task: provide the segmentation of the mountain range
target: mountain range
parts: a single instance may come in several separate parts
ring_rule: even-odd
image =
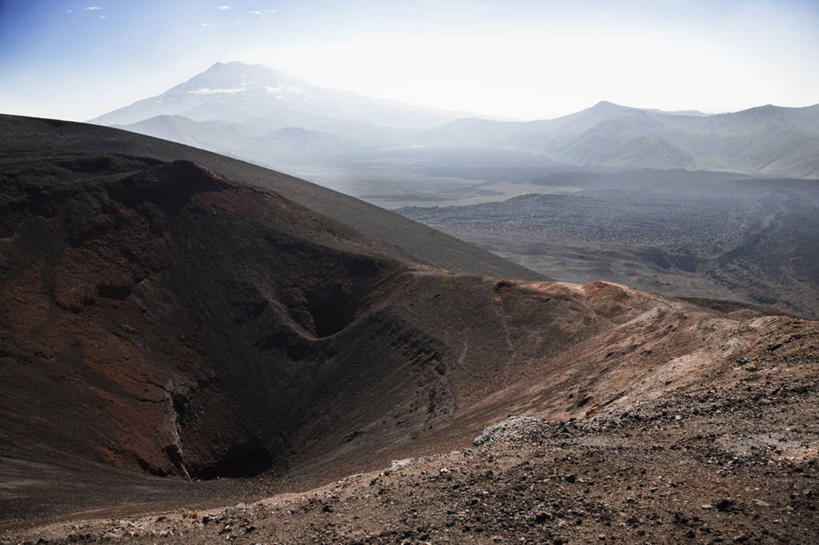
[[[262,66],[232,62],[218,64],[157,96],[148,98],[93,119],[92,123],[107,125],[232,155],[266,165],[284,166],[355,154],[359,157],[378,150],[419,147],[481,147],[519,150],[538,155],[564,166],[713,170],[804,178],[819,178],[819,105],[800,108],[786,108],[768,105],[732,113],[709,115],[694,111],[667,112],[654,109],[632,108],[605,101],[580,112],[554,119],[521,122],[486,119],[366,97],[350,92],[325,89]]]
[[[458,145],[506,147],[542,153],[555,160],[571,165],[729,171],[808,178],[819,178],[819,105],[802,108],[786,108],[768,105],[732,113],[713,115],[687,112],[681,113],[626,107],[607,102],[601,102],[591,108],[558,119],[527,122],[503,122],[474,118],[455,121],[429,132],[430,142]]]

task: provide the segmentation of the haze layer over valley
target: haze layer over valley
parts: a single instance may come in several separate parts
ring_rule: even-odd
[[[162,94],[101,116],[94,121],[227,154],[291,172],[331,188],[391,209],[496,253],[545,276],[567,281],[609,280],[676,296],[708,296],[759,304],[813,318],[819,314],[819,268],[816,183],[792,179],[819,177],[819,105],[803,108],[764,106],[729,114],[709,115],[694,111],[671,112],[625,107],[605,101],[578,113],[550,120],[519,122],[489,120],[387,102],[317,87],[263,66],[222,62]]]
[[[217,151],[236,154],[258,163],[277,167],[317,165],[359,151],[352,161],[379,161],[379,152],[407,147],[512,149],[564,166],[647,168],[682,168],[692,170],[713,170],[803,178],[819,178],[819,104],[803,108],[784,108],[768,105],[733,113],[708,115],[697,112],[670,112],[621,106],[608,102],[557,119],[526,122],[509,122],[475,118],[457,119],[464,114],[432,110],[321,88],[260,65],[217,63],[204,72],[162,94],[95,118],[94,123],[116,126]]]
[[[601,278],[650,291],[685,296],[723,298],[768,306],[787,312],[814,318],[819,317],[819,185],[814,181],[779,179],[756,179],[734,175],[701,172],[642,170],[613,173],[558,172],[531,179],[534,192],[506,200],[467,206],[405,207],[397,210],[404,215],[492,251],[526,267],[553,277],[583,282]]]

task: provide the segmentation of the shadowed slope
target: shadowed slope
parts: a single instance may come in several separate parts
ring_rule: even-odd
[[[363,234],[383,242],[383,246],[399,256],[424,264],[460,272],[532,279],[544,279],[541,275],[449,236],[380,208],[302,180],[241,161],[191,147],[111,128],[52,120],[0,115],[0,150],[12,152],[38,151],[119,153],[133,156],[148,157],[162,161],[191,160],[232,180],[270,189],[303,206],[346,225]]]

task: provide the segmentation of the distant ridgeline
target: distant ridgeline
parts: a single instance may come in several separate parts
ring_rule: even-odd
[[[156,97],[147,98],[94,119],[93,123],[108,125],[237,156],[268,165],[310,161],[347,154],[371,154],[381,149],[417,146],[480,146],[531,151],[563,165],[662,168],[727,171],[804,178],[819,178],[819,105],[801,108],[786,108],[769,105],[732,113],[709,115],[691,111],[675,112],[625,107],[604,101],[586,110],[555,119],[526,122],[496,121],[365,97],[354,93],[322,88],[262,66],[235,62],[217,65]]]

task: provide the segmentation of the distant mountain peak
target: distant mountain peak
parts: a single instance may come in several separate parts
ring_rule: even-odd
[[[202,74],[227,71],[238,73],[244,71],[259,71],[275,73],[279,71],[260,64],[249,64],[238,61],[231,61],[227,62],[217,62],[212,65],[204,72]]]
[[[751,113],[764,113],[777,111],[783,109],[779,107],[772,104],[767,104],[758,106],[746,109],[736,113],[748,112]]]
[[[603,116],[608,117],[613,116],[618,117],[622,115],[629,115],[646,113],[646,109],[626,106],[607,101],[600,101],[593,106],[581,111],[592,114],[595,116]]]
[[[590,111],[607,113],[605,112],[615,112],[638,111],[642,111],[642,109],[625,106],[608,101],[600,101],[590,108],[588,110]]]
[[[247,64],[237,61],[225,62],[219,62],[215,63],[205,71],[170,89],[157,98],[161,103],[163,99],[178,100],[182,96],[187,95],[201,98],[210,96],[215,99],[219,96],[253,94],[283,100],[282,93],[295,93],[299,95],[312,89],[311,85],[288,75],[280,71],[266,67],[260,64]]]
[[[157,96],[147,98],[94,119],[94,123],[113,125],[129,125],[162,115],[179,115],[195,121],[223,120],[238,123],[258,124],[264,120],[273,128],[288,126],[301,126],[308,129],[333,132],[346,123],[362,123],[371,125],[407,129],[426,129],[443,124],[459,117],[460,113],[451,112],[368,97],[347,91],[326,89],[289,75],[282,71],[259,64],[247,64],[239,61],[215,62],[207,69]]]
[[[234,60],[235,61],[220,62],[216,62],[212,65],[210,69],[226,66],[250,66],[249,64]],[[257,66],[261,66],[258,63]]]

